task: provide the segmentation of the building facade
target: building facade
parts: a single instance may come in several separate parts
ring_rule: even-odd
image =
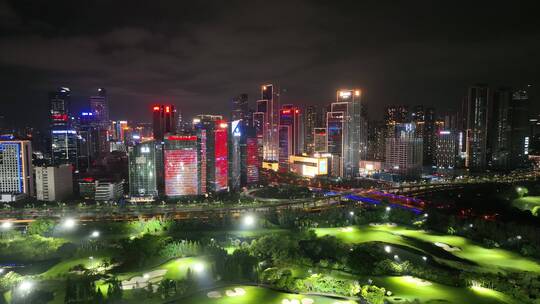
[[[32,149],[31,142],[27,140],[2,140],[0,142],[0,193],[13,194],[24,194],[30,196],[34,196],[34,184],[32,158]]]
[[[64,164],[66,165],[42,167],[35,167],[36,191],[36,196],[38,200],[51,202],[54,201],[64,200],[70,198],[73,194],[73,183],[72,166]]]

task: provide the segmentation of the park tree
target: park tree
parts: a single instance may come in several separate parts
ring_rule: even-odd
[[[362,287],[361,292],[361,296],[370,304],[384,304],[385,302],[384,300],[386,292],[384,288],[380,288],[376,286],[372,285],[366,285]]]
[[[29,224],[27,227],[27,234],[31,235],[48,236],[53,230],[55,226],[55,222],[53,220],[47,219],[37,219]]]

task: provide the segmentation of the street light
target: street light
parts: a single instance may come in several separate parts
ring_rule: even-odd
[[[350,216],[354,216],[354,212],[352,211],[350,211],[349,214]]]
[[[385,246],[384,249],[386,253],[390,253],[392,250],[393,249],[389,246]]]
[[[252,227],[255,223],[255,217],[251,215],[248,215],[244,217],[243,221],[243,225],[246,227]]]
[[[3,223],[2,221],[1,228],[6,230],[11,228],[13,225],[13,223],[9,221],[4,221]]]
[[[388,212],[391,211],[391,207],[387,206],[385,210]]]
[[[193,268],[196,273],[201,273],[203,272],[205,267],[203,263],[196,263]]]
[[[75,227],[76,223],[74,219],[72,218],[69,218],[65,219],[65,220],[62,225],[65,229],[73,229]]]
[[[426,256],[422,256],[422,259],[423,261],[427,261],[427,257]]]
[[[91,234],[91,237],[94,238],[96,238],[100,236],[100,232],[96,230],[97,231],[93,231]]]
[[[18,291],[24,296],[30,292],[33,286],[33,283],[29,281],[24,281],[20,283],[18,287]]]

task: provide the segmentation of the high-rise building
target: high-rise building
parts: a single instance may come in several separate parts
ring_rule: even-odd
[[[247,140],[246,127],[243,120],[239,119],[230,122],[229,127],[230,132],[228,135],[228,167],[229,181],[228,181],[230,189],[238,190],[247,183]]]
[[[407,123],[403,124],[398,124],[396,127],[394,136],[386,138],[385,170],[390,172],[399,174],[408,177],[416,177],[420,175],[422,169],[423,147],[423,143],[422,138],[415,137],[415,124],[411,123]]]
[[[369,123],[368,142],[368,149],[367,158],[371,160],[384,161],[385,156],[386,136],[386,131],[387,129],[385,123],[381,121],[374,121]]]
[[[280,169],[285,172],[288,171],[289,159],[289,155],[302,154],[304,145],[303,142],[303,124],[301,111],[298,107],[288,104],[287,105],[283,105],[280,111],[279,130],[279,159]]]
[[[532,106],[528,91],[524,89],[513,91],[512,97],[511,110],[511,121],[510,144],[510,158],[511,168],[518,168],[527,166],[528,162],[528,154],[532,138],[532,134],[529,122],[532,117],[530,110]]]
[[[491,146],[487,143],[489,139],[488,130],[492,105],[492,99],[493,95],[492,90],[485,85],[477,85],[469,88],[467,97],[465,100],[464,111],[466,150],[465,166],[472,170],[483,170],[487,167],[488,157],[488,149]]]
[[[77,133],[72,126],[72,117],[70,117],[70,89],[65,87],[61,87],[57,91],[49,93],[50,116],[51,138],[51,155],[52,163],[57,165],[67,163],[71,164],[76,167],[78,166],[78,138]]]
[[[201,162],[202,173],[201,177],[201,181],[203,189],[203,193],[210,192],[217,192],[229,189],[228,188],[228,131],[227,133],[228,126],[226,121],[219,115],[197,115],[194,121],[194,127],[200,140]]]
[[[252,135],[247,137],[246,142],[247,165],[246,174],[247,174],[246,181],[247,184],[253,184],[258,183],[259,179],[259,170],[262,165],[262,160],[260,152],[260,145],[258,139],[255,135],[252,128]]]
[[[325,128],[314,128],[313,131],[313,153],[316,153],[327,152],[327,129]]]
[[[130,197],[143,198],[148,198],[153,199],[163,194],[163,187],[164,183],[163,176],[163,146],[161,142],[151,141],[147,141],[128,148],[129,178],[129,193]]]
[[[263,142],[263,157],[265,160],[278,161],[279,156],[278,137],[279,115],[278,111],[279,107],[279,90],[275,84],[264,84],[261,88],[261,100],[257,101],[257,109],[256,113],[264,113]]]
[[[78,169],[83,172],[90,168],[93,162],[101,156],[109,152],[108,129],[104,122],[99,122],[96,118],[95,112],[82,112],[78,119],[78,124],[77,128],[78,138],[77,156],[78,160]]]
[[[395,130],[397,125],[399,124],[408,122],[409,110],[407,106],[402,105],[392,106],[387,106],[384,119],[385,119],[385,123],[387,128],[386,132],[386,136],[391,137],[395,137]]]
[[[492,112],[490,122],[490,126],[488,127],[490,147],[490,165],[497,169],[506,169],[510,167],[510,140],[512,124],[511,117],[512,91],[511,88],[501,87],[493,90],[493,101]]]
[[[72,169],[70,165],[64,164],[65,165],[42,167],[35,167],[36,189],[36,196],[38,200],[45,201],[59,201],[67,199],[73,195],[73,180]]]
[[[200,149],[199,140],[195,135],[174,135],[170,134],[165,136],[164,143],[164,167],[165,195],[169,197],[175,197],[189,195],[199,195],[207,191],[203,188],[205,181],[203,175],[203,160]]]
[[[435,163],[435,153],[436,127],[435,109],[431,108],[425,108],[421,105],[415,107],[411,115],[412,120],[416,125],[415,137],[422,138],[423,144],[424,153],[423,160],[423,166],[433,166]]]
[[[361,90],[338,90],[336,94],[336,101],[331,104],[330,112],[327,113],[328,152],[333,154],[338,153],[342,154],[336,154],[341,162],[339,172],[341,172],[340,176],[348,178],[357,176],[359,172],[359,164],[361,153],[361,143],[366,143],[368,138],[361,138],[367,134],[363,128],[365,125],[362,120]],[[342,138],[339,145],[341,147],[336,146],[336,125],[342,124],[340,134]],[[330,130],[330,121],[335,125],[331,127],[335,130]]]
[[[108,125],[109,119],[109,107],[106,94],[106,90],[103,88],[97,88],[97,94],[89,98],[90,108],[91,112],[94,115],[97,122],[104,126]]]
[[[327,142],[326,144],[327,152],[332,155],[332,162],[331,169],[332,167],[331,175],[336,176],[344,176],[344,171],[342,158],[344,157],[344,147],[346,143],[347,135],[347,130],[345,124],[345,116],[344,112],[332,111],[327,113],[327,127],[326,136]]]
[[[165,134],[170,133],[175,133],[176,129],[176,110],[175,106],[170,104],[164,105],[154,105],[152,109],[153,111],[153,135],[155,140],[163,140]]]
[[[442,169],[452,169],[456,166],[456,162],[458,154],[457,145],[457,140],[456,135],[453,131],[449,130],[441,130],[437,132],[436,141],[436,148],[434,152],[435,158],[435,167]]]
[[[25,194],[30,196],[34,195],[34,184],[32,158],[32,149],[30,141],[26,140],[6,139],[0,139],[0,193],[19,194]]]
[[[304,131],[305,135],[304,142],[304,150],[309,154],[315,153],[314,146],[315,146],[314,139],[315,134],[314,133],[314,128],[321,128],[324,126],[322,120],[323,122],[322,110],[320,107],[312,106],[308,106],[305,111],[304,124]]]
[[[249,115],[248,99],[248,95],[246,94],[240,94],[232,99],[231,121],[239,120],[243,120],[247,122],[247,119]]]

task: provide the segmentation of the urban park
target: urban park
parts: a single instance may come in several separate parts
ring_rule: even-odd
[[[368,204],[341,197],[328,207],[304,208],[249,208],[200,215],[178,219],[165,215],[121,221],[84,219],[68,214],[48,218],[42,217],[26,222],[3,220],[0,229],[0,303],[201,303],[216,304],[269,303],[282,304],[395,303],[463,303],[486,304],[540,303],[540,266],[537,231],[505,224],[450,216],[436,210],[413,211],[386,203]]]

